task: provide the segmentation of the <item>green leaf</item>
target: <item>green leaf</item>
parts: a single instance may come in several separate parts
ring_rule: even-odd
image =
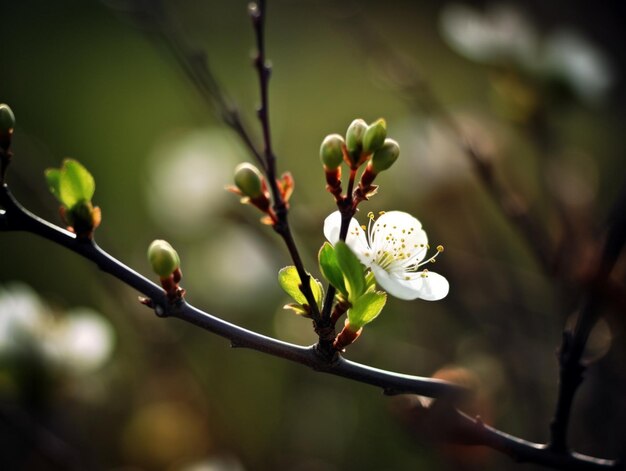
[[[357,257],[345,243],[340,241],[335,246],[335,252],[338,264],[343,274],[349,301],[352,303],[365,291],[366,284],[364,274],[364,269]]]
[[[387,296],[384,292],[369,291],[360,296],[354,303],[353,301],[352,306],[347,313],[348,319],[351,326],[356,329],[360,328],[372,321],[378,316],[384,307],[386,302]]]
[[[309,304],[306,299],[300,288],[300,278],[295,266],[288,266],[281,269],[278,274],[278,280],[280,285],[283,289],[296,303],[307,306]],[[310,281],[311,290],[318,305],[318,307],[321,307],[323,300],[323,288],[320,282],[311,276]]]
[[[91,201],[95,190],[95,182],[93,176],[77,161],[70,159],[66,159],[63,163],[60,173],[59,184],[59,198],[62,204],[71,209],[76,204],[81,201]]]
[[[321,248],[318,255],[320,270],[325,279],[341,293],[347,297],[347,292],[342,271],[338,263],[334,248],[326,241]]]
[[[310,278],[311,282],[311,287],[313,295],[317,303],[319,311],[321,311],[323,302],[324,295],[324,291],[323,286],[321,282],[315,278],[311,276]]]
[[[45,170],[45,177],[50,191],[60,202],[60,183],[61,173],[60,169],[50,168]]]
[[[374,291],[376,287],[376,282],[374,274],[372,271],[367,271],[369,272],[365,275],[366,285],[366,291]]]
[[[300,304],[296,303],[290,303],[283,306],[284,309],[291,310],[296,314],[303,317],[309,317],[310,319],[310,314],[308,310],[308,307],[305,307]]]

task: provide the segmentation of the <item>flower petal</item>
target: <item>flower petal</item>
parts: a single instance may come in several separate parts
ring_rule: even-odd
[[[425,277],[418,277],[415,281],[421,285],[419,298],[428,301],[436,301],[444,298],[449,293],[449,283],[445,277],[436,273],[429,271]]]
[[[449,288],[449,282],[442,276],[433,272],[428,272],[424,277],[414,274],[412,279],[408,280],[389,274],[387,271],[375,264],[371,264],[371,268],[378,283],[381,287],[391,295],[397,298],[405,300],[413,300],[418,298],[430,301],[438,300],[443,298],[448,294]]]
[[[346,239],[346,243],[357,256],[362,263],[369,266],[370,260],[365,254],[370,252],[364,230],[359,225],[357,220],[352,218],[349,225],[348,233]],[[327,240],[333,245],[337,243],[339,239],[341,224],[341,212],[335,211],[326,218],[324,224],[324,234]]]
[[[326,238],[332,245],[336,244],[339,240],[340,231],[341,223],[341,215],[339,211],[335,211],[326,218],[324,222],[324,227],[323,231]]]

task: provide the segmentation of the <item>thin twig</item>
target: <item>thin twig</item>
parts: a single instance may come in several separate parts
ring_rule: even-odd
[[[626,242],[626,183],[614,206],[608,225],[607,234],[601,256],[598,262],[596,272],[591,282],[587,284],[588,292],[582,301],[574,328],[564,332],[562,344],[559,353],[560,374],[559,388],[554,417],[551,426],[551,436],[550,447],[557,451],[567,451],[567,432],[573,400],[576,392],[583,379],[585,368],[582,358],[590,333],[599,318],[604,299],[605,287],[614,266]]]
[[[316,330],[325,326],[321,325],[321,318],[319,309],[310,285],[310,276],[305,268],[292,234],[288,218],[288,208],[287,203],[278,187],[276,167],[276,157],[272,148],[269,112],[269,80],[271,72],[271,66],[266,62],[265,45],[265,28],[266,6],[264,0],[260,0],[258,4],[250,4],[249,11],[255,33],[257,52],[254,62],[255,67],[258,73],[261,103],[257,113],[262,126],[264,145],[265,168],[268,182],[272,195],[274,211],[277,217],[274,229],[283,239],[288,249],[301,281],[300,288],[309,305],[311,316],[316,326]]]
[[[468,137],[454,117],[441,102],[419,70],[385,42],[372,28],[365,24],[361,18],[357,17],[346,23],[346,30],[351,32],[357,40],[356,42],[369,57],[373,55],[382,70],[392,70],[401,78],[398,82],[398,89],[416,111],[429,113],[440,117],[445,126],[451,131],[458,146],[472,165],[476,174],[487,193],[503,215],[519,233],[523,238],[544,270],[548,273],[553,272],[553,243],[543,227],[537,224],[528,211],[528,206],[521,196],[512,190],[510,185],[500,180],[496,175],[491,158],[483,153]]]

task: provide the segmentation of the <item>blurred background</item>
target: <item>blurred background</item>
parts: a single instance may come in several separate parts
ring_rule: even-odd
[[[556,395],[557,364],[555,355],[564,325],[572,319],[599,235],[624,179],[625,157],[624,6],[619,2],[479,2],[461,3],[410,1],[348,3],[271,0],[266,41],[273,68],[270,111],[279,170],[291,170],[296,182],[290,218],[308,269],[317,274],[316,254],[323,241],[322,222],[334,208],[325,186],[317,149],[327,133],[343,133],[353,118],[387,118],[389,136],[399,141],[403,151],[397,164],[379,177],[380,194],[362,206],[362,214],[398,208],[421,219],[432,243],[446,246],[436,269],[451,281],[450,296],[438,303],[390,300],[384,314],[368,327],[346,357],[373,366],[411,374],[441,376],[475,386],[481,394],[467,409],[507,432],[535,441],[546,441]],[[385,398],[378,389],[330,376],[251,351],[230,349],[227,341],[174,319],[160,319],[137,302],[137,294],[77,256],[27,233],[1,233],[0,238],[0,460],[8,469],[215,470],[531,470],[487,449],[431,445],[432,424],[424,425],[416,398]],[[60,224],[56,200],[48,193],[42,171],[71,156],[84,164],[97,179],[95,202],[104,214],[96,239],[110,253],[142,273],[149,273],[144,251],[154,238],[166,238],[179,250],[189,302],[227,320],[287,341],[309,345],[316,341],[309,322],[280,308],[288,301],[276,282],[276,272],[291,261],[276,235],[258,222],[259,214],[224,190],[237,163],[251,160],[241,144],[200,97],[157,36],[159,28],[146,12],[152,2],[0,0],[0,101],[11,105],[17,119],[9,184],[19,200],[35,213]],[[586,356],[591,365],[575,400],[570,443],[579,452],[614,458],[626,448],[624,305],[619,293],[606,303],[605,317],[594,330]],[[182,1],[165,3],[166,16],[177,24],[190,43],[205,51],[215,74],[259,137],[254,111],[258,102],[257,80],[250,59],[254,41],[244,1]],[[551,257],[545,264],[489,196],[459,144],[459,134],[472,141],[504,187],[515,193],[546,236],[541,246]],[[625,264],[619,263],[614,277],[623,288]]]

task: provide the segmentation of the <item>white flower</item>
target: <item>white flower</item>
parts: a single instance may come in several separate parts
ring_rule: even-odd
[[[372,212],[368,214],[370,220],[367,230],[367,237],[365,226],[360,226],[354,218],[350,222],[346,243],[364,265],[372,271],[379,285],[390,294],[400,299],[408,300],[421,299],[433,301],[443,299],[449,291],[449,283],[444,277],[431,271],[418,269],[419,267],[434,260],[437,254],[442,251],[444,247],[438,246],[436,255],[424,261],[428,248],[427,236],[418,220],[409,214],[401,211],[384,212],[376,221]],[[337,211],[326,218],[324,225],[324,235],[332,245],[338,242],[341,223],[341,214]]]

